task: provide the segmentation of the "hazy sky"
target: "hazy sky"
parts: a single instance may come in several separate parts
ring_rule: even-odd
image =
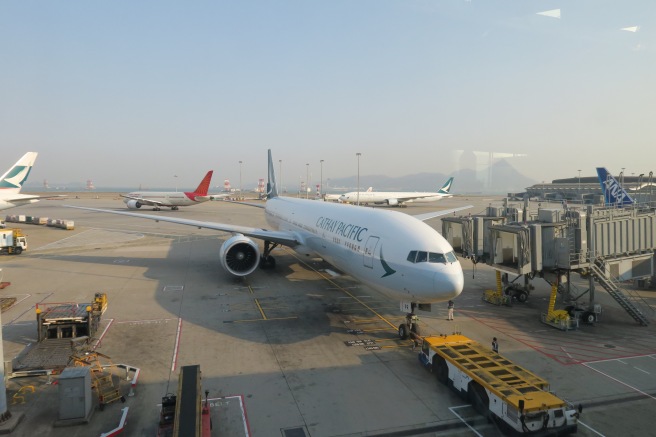
[[[623,166],[628,174],[656,171],[656,3],[652,0],[489,0],[374,0],[94,1],[19,1],[0,2],[0,142],[3,160],[2,172],[26,151],[40,152],[31,180],[65,183],[92,179],[96,186],[195,186],[208,169],[216,170],[212,186],[221,185],[225,177],[238,186],[240,161],[244,183],[266,176],[266,148],[272,148],[275,161],[282,160],[283,184],[305,178],[307,162],[313,180],[318,182],[322,158],[324,179],[351,176],[357,173],[356,151],[361,153],[360,174],[404,175],[419,172],[453,172],[457,165],[450,151],[456,149],[529,154],[514,161],[525,175],[542,180],[594,173],[594,166],[604,165],[617,174]],[[537,13],[560,8],[560,19]],[[639,25],[636,32],[621,29]]]

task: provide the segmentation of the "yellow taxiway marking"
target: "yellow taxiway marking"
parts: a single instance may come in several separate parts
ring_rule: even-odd
[[[255,299],[255,302],[262,316],[263,321],[264,320],[267,320],[266,314],[264,312],[258,300],[259,299]]]
[[[255,322],[272,321],[287,320],[298,319],[298,317],[296,316],[291,316],[289,317],[271,318],[257,319],[237,320],[232,321],[229,323],[246,323]]]
[[[283,248],[300,262],[330,283],[334,286],[369,310],[377,317],[381,320],[389,325],[392,329],[396,331],[397,327],[388,320],[383,316],[376,311],[375,309],[368,305],[362,300],[338,284],[329,277],[314,268],[310,265],[306,263],[296,256],[291,250],[287,250],[287,248]]]
[[[364,329],[360,330],[365,333],[371,332],[388,331],[389,331],[389,328],[387,327],[383,327],[385,328],[380,328]]]

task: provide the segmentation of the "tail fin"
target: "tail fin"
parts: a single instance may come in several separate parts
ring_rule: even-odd
[[[449,195],[450,191],[454,178],[452,177],[450,177],[446,182],[439,190],[438,192],[441,194]]]
[[[633,205],[635,202],[615,178],[604,168],[597,168],[598,176],[605,202],[606,205]]]
[[[6,193],[19,193],[23,184],[27,179],[38,154],[37,152],[27,152],[5,173],[0,178],[0,190]]]
[[[275,176],[274,167],[271,150],[270,148],[268,151],[268,172],[267,195],[267,199],[271,199],[278,196],[278,192],[276,180]]]
[[[369,187],[366,191],[367,192],[373,192],[373,187]]]
[[[208,191],[210,186],[211,179],[213,174],[213,170],[209,170],[203,179],[194,192],[195,195],[202,196],[207,196]]]

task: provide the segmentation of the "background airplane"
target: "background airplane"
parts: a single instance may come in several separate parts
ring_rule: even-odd
[[[620,184],[607,170],[607,168],[596,168],[604,199],[605,204],[609,206],[614,205],[618,206],[631,205],[635,204],[634,200],[625,190]]]
[[[341,194],[324,194],[323,199],[325,201],[341,202],[340,197],[343,195]],[[367,192],[371,192],[373,191],[373,187],[369,187],[367,190]]]
[[[194,192],[134,192],[121,196],[129,209],[137,209],[144,205],[153,206],[153,210],[159,210],[163,207],[169,207],[173,210],[178,210],[180,206],[186,206],[195,205],[213,199],[213,196],[208,195],[209,188],[213,171],[209,170]]]
[[[80,207],[76,208],[175,223],[233,233],[222,245],[219,256],[222,265],[226,271],[235,276],[246,276],[259,268],[274,268],[275,260],[271,255],[273,249],[280,245],[286,246],[307,257],[320,257],[347,274],[390,297],[401,301],[401,308],[412,311],[419,304],[425,310],[433,303],[452,299],[462,292],[464,281],[462,269],[451,246],[438,232],[422,221],[472,207],[468,206],[453,209],[433,212],[414,217],[397,211],[357,208],[342,204],[279,196],[274,173],[274,164],[269,150],[269,168],[268,199],[265,204],[244,204],[264,209],[266,220],[274,230],[170,217]],[[399,327],[399,333],[402,337],[408,333],[406,324]],[[259,244],[252,239],[264,240],[264,248],[261,253]]]
[[[27,179],[37,157],[38,152],[27,152],[6,172],[0,178],[0,210],[11,208],[37,202],[39,199],[52,198],[61,196],[38,196],[34,195],[20,194],[22,186]]]
[[[343,194],[339,201],[351,203],[370,204],[396,206],[403,206],[407,203],[432,202],[447,197],[451,197],[450,191],[454,178],[450,177],[447,181],[437,192],[376,192],[374,191],[360,192],[358,197],[358,192],[351,192]]]

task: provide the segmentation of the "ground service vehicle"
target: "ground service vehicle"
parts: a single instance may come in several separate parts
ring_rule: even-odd
[[[26,236],[22,233],[20,229],[5,229],[0,231],[0,254],[21,254],[25,250],[27,250],[27,241]]]
[[[577,410],[570,404],[549,391],[548,382],[478,343],[460,334],[424,337],[419,358],[420,362],[435,374],[438,381],[452,388],[472,405],[481,414],[494,422],[506,433],[514,435],[548,436],[575,433],[581,408]]]

